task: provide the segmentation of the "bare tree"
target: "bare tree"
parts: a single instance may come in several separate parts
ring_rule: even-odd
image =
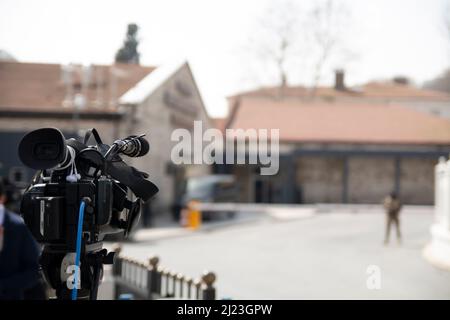
[[[301,12],[297,6],[291,1],[278,1],[268,8],[265,14],[259,21],[259,32],[253,40],[251,51],[255,52],[258,58],[272,65],[276,70],[278,77],[281,95],[283,88],[288,84],[288,70],[287,65],[290,59],[294,59],[296,50],[301,38],[301,30],[300,26],[302,17]]]
[[[321,77],[324,66],[336,52],[341,41],[341,33],[348,17],[347,9],[340,3],[334,0],[325,0],[323,1],[316,1],[314,7],[309,14],[308,19],[308,23],[310,26],[311,45],[314,59],[313,66],[312,96],[314,96]]]
[[[250,49],[254,53],[256,53],[258,59],[270,64],[276,71],[281,97],[283,93],[283,89],[287,86],[292,71],[300,73],[298,68],[292,66],[299,63],[307,64],[302,74],[313,74],[312,85],[314,92],[321,78],[322,71],[325,65],[336,52],[339,46],[342,27],[345,23],[347,15],[347,10],[344,5],[336,0],[315,0],[312,7],[302,10],[295,2],[288,1],[274,1],[259,22],[259,29]]]
[[[450,1],[446,1],[443,5],[442,10],[443,13],[442,18],[438,23],[438,30],[443,38],[447,45],[447,55],[450,50]],[[424,83],[423,87],[429,89],[441,91],[446,92],[450,92],[450,68],[448,68],[435,78],[428,81]],[[449,57],[449,63],[450,61],[450,54]]]

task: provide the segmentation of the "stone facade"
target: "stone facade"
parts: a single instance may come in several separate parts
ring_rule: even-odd
[[[330,145],[325,148],[317,146],[296,146],[287,154],[282,155],[285,159],[290,157],[293,161],[282,161],[279,173],[274,176],[260,176],[254,166],[234,166],[233,172],[238,178],[241,190],[242,201],[251,202],[257,201],[266,202],[308,203],[381,203],[382,199],[392,191],[397,191],[404,204],[429,205],[434,203],[434,167],[440,154],[444,154],[441,149],[428,146],[424,147],[398,146],[371,146],[366,148],[338,145]],[[263,188],[265,200],[257,199]],[[294,151],[297,147],[299,151],[309,152],[297,154]],[[318,154],[309,154],[314,149]],[[290,189],[295,191],[289,193],[284,192]],[[292,178],[291,172],[295,173]]]
[[[434,168],[438,161],[438,159],[432,159],[410,158],[408,159],[402,159],[401,162],[400,189],[400,195],[405,203],[416,204],[433,204],[434,196]]]
[[[377,203],[382,201],[385,196],[395,189],[395,159],[387,157],[349,157],[348,179],[348,201],[351,203]]]
[[[302,201],[306,203],[322,202],[327,203],[339,203],[343,202],[354,203],[380,203],[385,195],[393,191],[397,190],[403,202],[410,204],[432,204],[434,199],[433,186],[434,180],[433,169],[438,159],[408,157],[400,158],[399,171],[400,169],[399,181],[396,183],[396,157],[372,156],[348,156],[348,166],[347,191],[344,191],[344,160],[340,157],[301,157],[297,163],[297,185],[301,187],[302,193]]]
[[[303,157],[299,157],[296,162],[296,183],[300,193],[300,201],[309,203],[320,202],[327,202],[336,203],[341,201],[342,193],[343,167],[343,160],[339,158],[327,158],[315,156],[305,156]]]
[[[162,212],[168,211],[182,190],[182,184],[186,177],[208,174],[211,166],[205,165],[173,165],[171,158],[171,151],[176,142],[171,141],[172,131],[178,128],[184,128],[192,131],[194,120],[202,120],[203,130],[208,129],[211,125],[201,97],[194,80],[188,64],[184,65],[155,90],[143,101],[138,105],[126,105],[122,107],[127,114],[127,122],[124,126],[124,135],[146,133],[150,144],[150,153],[144,157],[131,159],[131,163],[141,170],[149,173],[149,179],[157,185],[160,191],[153,201],[153,207],[155,211]]]

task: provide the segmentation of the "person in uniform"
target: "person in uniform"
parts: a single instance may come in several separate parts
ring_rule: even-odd
[[[385,238],[384,242],[386,246],[389,243],[390,233],[392,225],[394,225],[396,229],[396,232],[398,243],[401,243],[401,237],[400,222],[399,217],[402,205],[396,193],[397,192],[392,192],[383,200],[383,205],[386,212],[386,223]]]

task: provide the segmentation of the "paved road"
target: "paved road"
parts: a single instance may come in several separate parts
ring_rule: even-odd
[[[435,269],[422,256],[422,249],[429,239],[428,229],[432,221],[432,207],[427,207],[405,208],[402,218],[404,239],[401,247],[394,242],[386,247],[382,244],[384,217],[381,211],[373,208],[356,213],[344,208],[339,210],[325,209],[326,212],[314,215],[289,215],[290,219],[278,219],[274,215],[242,224],[193,233],[177,237],[138,243],[128,243],[124,245],[124,253],[135,258],[143,259],[156,252],[161,258],[161,264],[192,276],[197,276],[206,268],[215,271],[218,276],[217,286],[219,298],[266,299],[414,299],[450,299],[450,272]],[[369,264],[381,267],[381,290],[368,290],[366,284],[368,275],[366,271]]]

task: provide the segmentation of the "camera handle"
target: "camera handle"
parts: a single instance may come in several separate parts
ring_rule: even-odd
[[[93,128],[88,130],[87,130],[85,134],[84,140],[84,144],[86,145],[91,136],[92,135],[93,135],[95,140],[97,144],[98,145],[103,144],[102,140],[101,140],[100,136],[95,128]]]

